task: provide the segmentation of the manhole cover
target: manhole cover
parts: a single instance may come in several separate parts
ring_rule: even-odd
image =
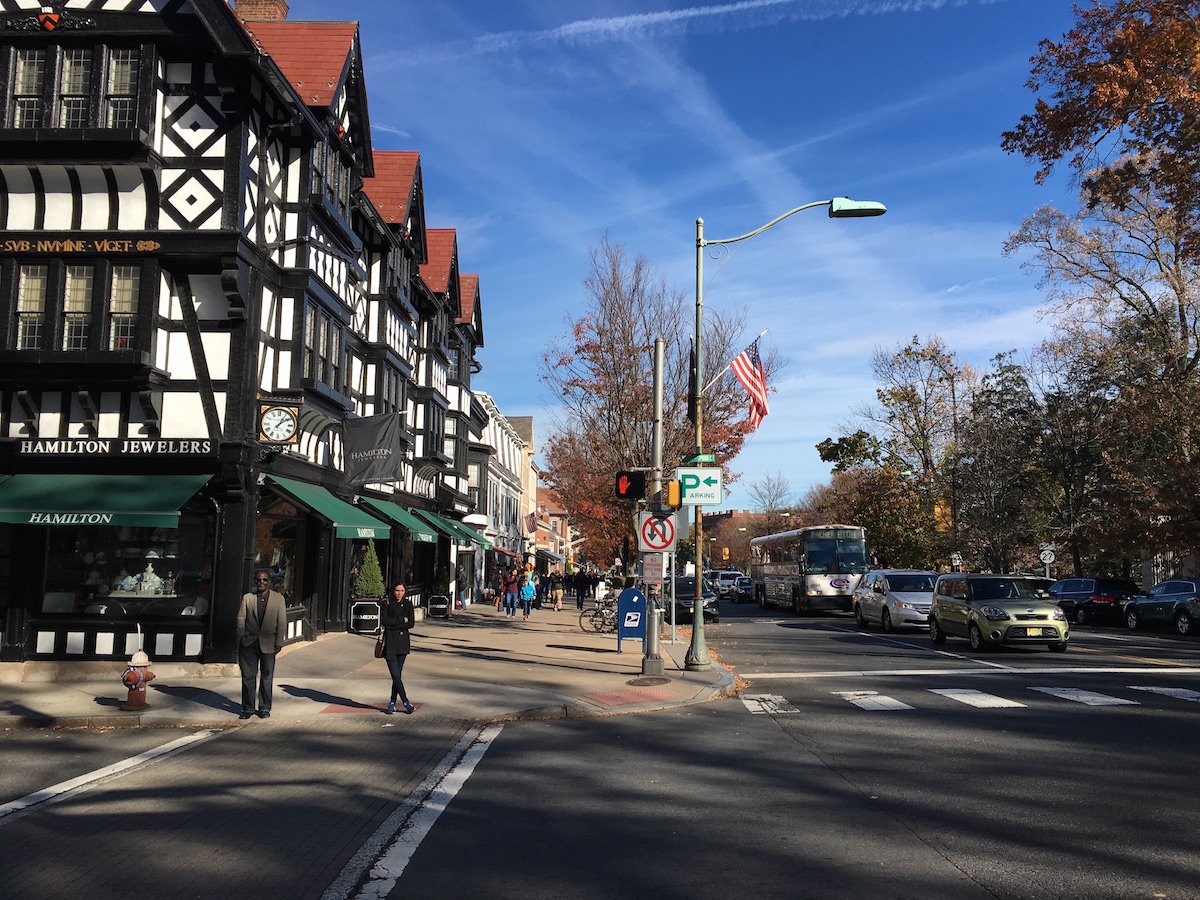
[[[666,677],[654,676],[635,679],[627,682],[627,685],[640,687],[664,685],[669,683],[670,679]]]

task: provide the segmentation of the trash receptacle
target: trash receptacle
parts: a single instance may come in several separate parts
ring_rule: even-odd
[[[440,595],[434,594],[429,597],[427,605],[428,614],[432,617],[450,618],[450,609],[450,598],[445,595]]]

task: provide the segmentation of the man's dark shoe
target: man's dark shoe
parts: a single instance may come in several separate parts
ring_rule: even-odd
[[[251,718],[252,714],[250,710],[242,710],[239,716],[240,719],[245,720]]]
[[[264,719],[270,717],[270,710],[261,710],[258,714],[260,718]]]

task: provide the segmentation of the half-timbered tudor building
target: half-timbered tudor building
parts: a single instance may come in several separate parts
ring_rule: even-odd
[[[141,646],[156,660],[223,661],[235,658],[235,613],[255,569],[266,568],[288,600],[290,641],[347,625],[355,564],[367,540],[374,540],[388,578],[404,578],[418,595],[435,588],[449,592],[463,552],[488,543],[460,520],[473,511],[466,446],[485,421],[469,387],[482,334],[477,281],[464,305],[454,240],[426,230],[419,156],[373,151],[358,31],[354,23],[289,21],[284,0],[242,0],[236,13],[222,0],[80,0],[48,5],[31,0],[0,0],[0,655],[7,659],[119,660]],[[385,413],[401,417],[396,477],[360,486],[347,481],[344,422]]]

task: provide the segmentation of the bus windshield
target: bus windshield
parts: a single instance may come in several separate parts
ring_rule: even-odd
[[[812,573],[841,574],[863,574],[869,569],[866,544],[863,538],[822,537],[811,535],[805,538],[803,549],[807,563],[805,570]]]

